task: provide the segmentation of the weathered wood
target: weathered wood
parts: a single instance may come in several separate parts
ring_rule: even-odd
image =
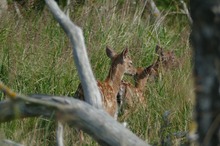
[[[190,3],[191,16],[193,21],[191,37],[191,41],[193,46],[194,66],[194,73],[196,92],[196,108],[195,106],[196,114],[196,120],[198,124],[199,144],[207,146],[215,146],[220,145],[220,139],[219,135],[220,125],[219,119],[220,109],[219,81],[220,73],[220,8],[220,0],[213,0],[209,1],[205,0],[191,0]]]
[[[66,2],[66,6],[64,8],[64,13],[65,13],[67,17],[69,17],[70,9],[70,3],[71,5],[70,0],[67,0]]]
[[[35,117],[42,116],[50,118],[55,118],[59,121],[66,123],[71,127],[78,127],[91,136],[101,145],[114,146],[120,146],[124,145],[129,146],[147,146],[149,145],[140,139],[130,131],[107,114],[104,110],[98,109],[82,101],[73,98],[65,97],[50,96],[40,95],[33,95],[27,98],[23,97],[18,97],[14,100],[10,101],[4,101],[0,102],[0,122],[5,122],[20,118]]]
[[[56,135],[57,139],[56,137],[57,142],[57,146],[64,146],[63,141],[63,124],[61,122],[57,121],[57,126]]]
[[[151,13],[155,18],[159,19],[161,15],[161,14],[154,1],[155,0],[147,0],[148,4],[149,2]]]
[[[22,14],[21,14],[20,10],[16,1],[13,2],[14,8],[15,10],[17,15],[18,15],[19,18],[23,18]]]
[[[85,97],[85,101],[94,106],[98,108],[102,108],[101,95],[98,89],[89,61],[87,53],[83,34],[82,29],[74,24],[60,9],[54,0],[45,0],[46,3],[50,10],[69,38],[71,42],[73,50],[73,56],[79,76],[80,80],[81,81]]]
[[[185,13],[186,14],[188,19],[191,25],[193,22],[188,9],[186,3],[185,4],[184,0],[180,0],[181,4],[182,2],[183,8],[183,9]]]
[[[2,17],[4,13],[8,13],[7,12],[8,7],[7,0],[1,0],[0,3],[0,19]]]
[[[0,144],[2,146],[25,146],[23,145],[19,144],[13,141],[6,139],[2,140],[1,139]]]

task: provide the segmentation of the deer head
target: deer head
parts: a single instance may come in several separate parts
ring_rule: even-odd
[[[105,101],[106,109],[112,116],[114,113],[114,117],[117,117],[117,114],[115,110],[114,110],[116,105],[117,108],[117,100],[116,102],[118,92],[120,87],[122,78],[123,78],[124,74],[133,75],[135,75],[136,71],[136,69],[133,65],[132,61],[129,55],[128,54],[129,51],[128,48],[126,48],[120,53],[119,54],[115,53],[115,51],[108,47],[106,47],[106,52],[107,56],[111,59],[111,65],[108,76],[107,77],[104,83],[106,86],[107,84],[110,85],[106,87],[109,87],[105,90],[103,90],[103,92],[105,96],[106,101],[108,100],[108,102],[106,102]],[[107,88],[103,86],[102,89]],[[112,91],[110,93],[110,90],[112,87]],[[113,105],[115,106],[112,106]]]
[[[164,51],[164,49],[158,45],[157,44],[155,51],[158,56],[158,61],[160,61],[162,65],[164,65],[166,67],[171,67],[176,65],[177,60],[176,59],[176,55],[175,57],[174,51]]]
[[[148,79],[157,75],[157,71],[154,69],[154,65],[155,64],[151,65],[145,68],[141,67],[137,68],[137,71],[135,75],[134,74],[135,87],[138,88],[142,89],[144,88],[146,83]]]
[[[111,60],[112,65],[110,66],[115,66],[116,68],[116,66],[120,69],[118,70],[124,71],[124,74],[128,75],[132,75],[132,76],[136,74],[136,69],[133,65],[133,63],[129,55],[128,54],[129,50],[130,49],[126,48],[119,54],[115,53],[116,52],[112,49],[108,47],[106,47],[106,53],[107,55]]]

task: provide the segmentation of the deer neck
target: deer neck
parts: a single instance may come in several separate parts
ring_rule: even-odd
[[[106,82],[111,86],[113,87],[114,91],[118,92],[119,87],[124,74],[125,70],[121,65],[117,65],[119,66],[113,67],[110,68],[109,73],[105,81]]]
[[[147,81],[147,77],[146,77],[144,78],[143,78],[139,80],[135,83],[135,88],[140,89],[138,90],[143,91],[145,87]]]
[[[145,90],[144,89],[149,75],[143,70],[138,76],[138,78],[135,83],[135,88],[141,91]]]

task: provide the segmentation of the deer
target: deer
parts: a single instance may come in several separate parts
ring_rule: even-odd
[[[155,51],[158,56],[159,56],[158,59],[160,62],[163,68],[164,67],[165,69],[169,69],[172,68],[177,67],[178,63],[178,61],[175,54],[173,50],[169,51],[164,51],[164,49],[158,45],[156,45],[156,47]]]
[[[107,46],[106,49],[106,55],[111,59],[111,63],[110,67],[109,72],[106,78],[103,82],[97,80],[97,84],[102,98],[102,104],[104,108],[105,111],[116,120],[117,120],[118,116],[118,110],[119,108],[117,102],[117,95],[120,87],[121,81],[124,75],[124,74],[134,76],[136,73],[136,69],[133,65],[133,63],[128,53],[129,53],[129,49],[125,48],[122,52],[117,54],[114,50]],[[85,99],[83,89],[81,83],[78,86],[77,90],[75,92],[74,97],[81,100],[85,101]],[[81,143],[84,139],[83,133],[80,129],[79,134]]]
[[[128,56],[129,51],[128,48],[125,48],[122,52],[117,54],[115,51],[107,46],[106,48],[106,52],[107,56],[111,59],[111,65],[109,71],[109,72],[106,78],[103,82],[99,81],[97,81],[97,83],[99,90],[101,94],[102,99],[102,103],[105,111],[117,120],[118,115],[118,111],[117,96],[121,83],[122,77],[123,79],[124,74],[131,75],[135,75],[136,73],[136,69],[133,65],[133,63],[129,55]],[[81,100],[85,100],[84,97],[83,89],[82,88],[81,83],[79,84],[74,96],[75,97]]]
[[[156,76],[157,76],[157,70],[156,72],[157,67],[159,67],[158,63],[160,63],[157,61],[151,65],[147,67],[140,67],[136,68],[136,73],[133,77],[134,81],[134,85],[130,83],[123,80],[122,80],[117,98],[120,112],[123,110],[124,106],[127,106],[128,108],[132,108],[135,104],[140,103],[144,106],[142,107],[146,107],[146,100],[144,94],[145,87],[149,78]]]
[[[136,68],[136,73],[133,77],[134,81],[134,85],[130,83],[123,80],[122,80],[117,98],[119,107],[119,111],[122,111],[124,106],[126,106],[129,108],[133,107],[134,104],[141,103],[145,108],[146,106],[146,100],[144,96],[144,93],[145,87],[149,79],[154,79],[158,77],[159,75],[159,68],[161,67],[170,68],[176,65],[176,59],[173,51],[169,51],[165,52],[163,48],[158,45],[156,45],[155,52],[156,53],[158,57],[156,61],[151,65],[147,67],[140,67]]]
[[[151,79],[155,79],[158,78],[159,75],[161,71],[161,69],[167,71],[178,67],[179,63],[179,60],[177,60],[176,56],[173,50],[169,51],[165,51],[163,48],[158,45],[156,45],[155,52],[158,57],[156,61],[153,66],[154,72],[153,76],[151,76]]]

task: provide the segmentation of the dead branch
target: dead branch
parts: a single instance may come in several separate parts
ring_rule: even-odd
[[[57,126],[56,135],[57,139],[56,137],[57,142],[57,146],[64,146],[63,141],[63,124],[61,122],[57,121]]]
[[[1,0],[0,3],[0,19],[2,17],[4,13],[7,13],[8,7],[8,5],[7,0]]]
[[[6,139],[5,140],[1,140],[0,143],[1,146],[24,146],[13,141]]]
[[[150,7],[151,13],[156,19],[159,19],[161,15],[161,14],[154,1],[155,0],[147,0],[147,2],[148,2]]]
[[[20,11],[16,1],[13,2],[13,3],[16,13],[17,14],[19,18],[23,18],[23,17]]]
[[[192,19],[188,10],[186,3],[182,0],[179,1],[182,3],[183,7],[183,9],[185,13],[186,14],[188,19],[191,25],[193,23]]]
[[[70,0],[67,0],[66,2],[66,6],[64,8],[64,13],[65,13],[67,17],[69,17],[70,9]]]
[[[82,29],[74,24],[60,9],[54,0],[45,0],[46,3],[50,10],[69,38],[71,42],[73,49],[73,56],[79,76],[81,82],[83,87],[86,102],[98,108],[102,108],[101,95],[98,89],[89,61],[87,53],[83,34]]]
[[[43,116],[47,118],[54,118],[63,123],[67,123],[71,128],[77,127],[81,129],[87,133],[91,136],[101,145],[106,145],[117,146],[128,145],[135,146],[133,145],[142,146],[149,146],[145,142],[141,140],[135,135],[121,124],[116,121],[111,117],[103,110],[98,109],[82,101],[73,98],[41,95],[33,95],[29,97],[22,96],[18,96],[15,100],[5,101],[0,102],[0,122],[5,122],[20,118],[36,117]]]

